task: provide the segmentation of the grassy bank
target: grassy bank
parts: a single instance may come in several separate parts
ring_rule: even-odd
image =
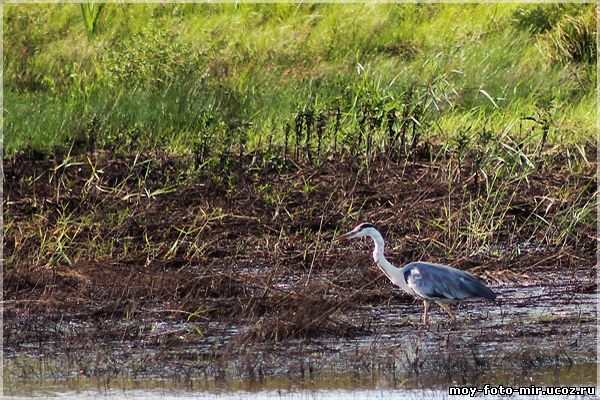
[[[292,5],[109,5],[103,7],[95,20],[89,12],[85,25],[80,5],[7,5],[4,12],[5,40],[5,152],[8,157],[23,150],[59,155],[82,152],[91,147],[127,152],[138,148],[162,150],[177,154],[197,154],[201,159],[217,157],[234,146],[244,152],[274,146],[285,148],[302,147],[307,152],[328,153],[342,149],[354,155],[392,147],[402,150],[425,141],[468,150],[483,137],[489,142],[500,141],[531,154],[541,147],[567,146],[576,153],[582,152],[573,147],[593,140],[595,124],[595,13],[592,5]]]

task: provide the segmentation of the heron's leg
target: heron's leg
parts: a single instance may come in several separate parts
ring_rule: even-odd
[[[444,303],[440,302],[441,303],[438,303],[442,309],[447,312],[450,317],[451,322],[454,322],[456,319],[456,315],[449,304]]]
[[[429,303],[431,303],[427,300],[424,300],[424,307],[423,322],[426,327],[428,324],[428,311]]]

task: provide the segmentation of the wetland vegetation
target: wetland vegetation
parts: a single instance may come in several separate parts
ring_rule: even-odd
[[[596,13],[594,4],[501,5],[351,4],[184,4],[80,6],[79,5],[4,5],[4,175],[3,196],[5,388],[40,380],[172,378],[175,385],[287,376],[296,379],[331,373],[384,374],[387,388],[443,388],[452,382],[595,384],[596,341]],[[389,254],[397,266],[419,259],[452,265],[482,277],[499,293],[498,302],[459,310],[459,323],[450,326],[436,309],[430,331],[418,325],[420,306],[391,285],[371,263],[367,246],[331,244],[332,237],[364,220],[376,224],[390,244]]]

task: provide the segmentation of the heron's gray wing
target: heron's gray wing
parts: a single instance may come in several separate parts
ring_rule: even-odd
[[[424,298],[433,300],[437,299],[442,300],[462,300],[481,297],[489,299],[495,299],[496,295],[488,288],[469,273],[443,265],[423,262],[417,262],[409,264],[405,267],[404,276],[409,287],[418,295]]]

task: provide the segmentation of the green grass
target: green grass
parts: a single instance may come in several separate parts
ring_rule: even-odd
[[[299,112],[308,112],[309,123],[314,124],[321,113],[324,152],[331,150],[334,140],[366,149],[368,140],[376,147],[389,146],[386,116],[397,115],[392,129],[398,130],[406,118],[419,122],[419,140],[449,144],[467,132],[472,139],[479,131],[490,128],[493,135],[515,137],[531,129],[531,137],[522,142],[539,144],[540,124],[528,118],[547,114],[551,120],[545,139],[549,145],[593,142],[595,127],[595,91],[596,71],[588,57],[569,56],[569,51],[585,51],[585,45],[576,45],[590,33],[573,25],[579,20],[589,30],[595,20],[593,5],[564,6],[470,5],[352,4],[295,5],[291,4],[257,5],[244,4],[106,5],[98,15],[85,14],[78,5],[6,5],[4,15],[5,37],[5,153],[8,157],[25,148],[48,152],[88,141],[91,130],[99,147],[107,147],[129,143],[177,153],[192,153],[199,142],[209,140],[213,149],[228,148],[232,135],[243,135],[247,151],[262,147],[269,141],[283,147],[286,123],[292,130]],[[334,115],[339,107],[342,116],[336,123]],[[311,140],[315,140],[316,127],[312,125]]]

